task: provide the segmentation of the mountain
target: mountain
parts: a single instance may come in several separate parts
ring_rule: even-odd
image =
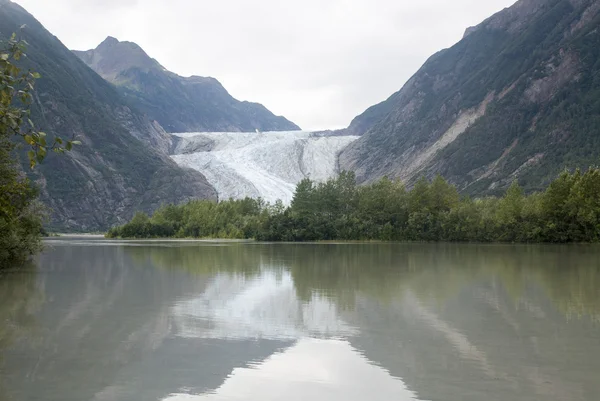
[[[384,176],[401,179],[410,184],[420,177],[441,174],[469,194],[494,194],[506,188],[512,181],[517,180],[529,191],[543,189],[561,170],[598,164],[600,151],[600,0],[521,0],[477,26],[467,29],[464,38],[454,46],[433,55],[402,89],[383,102],[370,108],[351,123],[348,132],[363,136],[340,154],[340,168],[356,171],[359,182],[369,182]]]
[[[300,130],[297,126],[283,117],[276,116],[259,103],[241,102],[232,97],[216,79],[196,76],[183,77],[168,71],[154,59],[148,56],[144,50],[133,42],[121,42],[114,38],[109,37],[95,49],[86,51],[73,51],[77,56],[104,78],[116,86],[118,90],[130,104],[146,113],[150,118],[157,121],[169,132],[240,132],[253,132],[257,129],[264,131],[279,131]]]
[[[83,143],[65,155],[51,155],[30,174],[41,189],[41,199],[51,210],[50,229],[87,231],[102,230],[129,219],[136,210],[151,211],[163,203],[172,202],[178,203],[193,198],[216,198],[216,193],[200,172],[178,167],[167,155],[172,140],[159,125],[126,103],[116,89],[88,67],[22,7],[7,0],[0,0],[0,39],[5,39],[15,31],[28,43],[22,68],[30,68],[42,75],[36,84],[35,100],[32,106],[32,119],[38,128],[48,133],[49,137],[56,135],[66,138],[76,136]]]

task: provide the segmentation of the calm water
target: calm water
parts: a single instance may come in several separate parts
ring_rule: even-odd
[[[290,245],[195,243],[131,243],[73,239],[49,241],[49,248],[31,269],[0,277],[0,400],[105,400],[238,401],[303,400],[326,401],[429,400],[438,401],[600,400],[600,248],[589,246],[514,246],[363,244]]]

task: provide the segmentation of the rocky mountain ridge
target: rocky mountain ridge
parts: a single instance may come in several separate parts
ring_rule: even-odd
[[[183,77],[169,71],[157,61],[149,56],[141,47],[134,43],[125,41],[121,42],[111,36],[94,49],[85,51],[73,51],[77,56],[109,82],[115,85],[118,90],[132,107],[139,109],[155,120],[169,132],[254,132],[257,128],[261,131],[282,131],[299,130],[299,127],[283,117],[274,115],[261,104],[235,100],[215,78],[195,76]]]
[[[216,199],[216,193],[200,172],[178,167],[167,155],[172,139],[158,124],[125,102],[117,90],[82,62],[22,7],[7,0],[0,0],[0,39],[5,39],[15,32],[27,43],[26,56],[21,67],[39,72],[43,77],[37,81],[34,102],[32,106],[32,118],[37,128],[46,132],[51,137],[55,135],[65,138],[75,137],[83,143],[64,155],[51,155],[32,172],[25,163],[23,167],[40,188],[42,202],[51,209],[48,229],[62,231],[100,231],[130,219],[136,210],[152,211],[163,203],[177,203],[196,198]]]
[[[512,6],[492,16],[476,27],[467,29],[464,38],[454,46],[433,55],[402,89],[383,102],[370,108],[352,122],[347,131],[362,137],[344,150],[340,157],[341,168],[356,171],[360,182],[369,182],[384,176],[401,179],[410,184],[422,176],[442,175],[470,194],[493,194],[501,191],[516,179],[528,190],[540,190],[563,169],[584,168],[597,163],[600,152],[600,82],[598,78],[600,69],[600,0],[520,0]]]

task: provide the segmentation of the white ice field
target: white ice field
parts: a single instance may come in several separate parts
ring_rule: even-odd
[[[272,204],[279,199],[286,205],[290,203],[297,183],[307,177],[317,181],[323,181],[338,174],[338,155],[347,145],[359,138],[355,136],[324,136],[302,131],[286,132],[244,133],[187,133],[173,134],[181,139],[171,157],[180,165],[200,171],[217,191],[220,199],[252,197],[261,197]]]

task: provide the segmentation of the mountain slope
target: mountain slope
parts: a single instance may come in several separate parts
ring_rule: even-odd
[[[411,184],[420,176],[443,175],[468,193],[479,194],[495,193],[505,188],[516,179],[529,190],[541,189],[564,168],[586,167],[599,162],[600,148],[600,0],[520,0],[511,7],[496,14],[478,26],[468,29],[463,39],[454,46],[432,56],[401,90],[355,119],[347,130],[354,134],[362,134],[362,138],[350,145],[340,156],[340,167],[356,171],[360,181],[367,182],[383,176],[399,178]]]
[[[143,111],[151,118],[157,121],[169,132],[243,131],[253,132],[257,129],[264,131],[276,131],[297,130],[300,128],[283,117],[276,116],[259,103],[241,102],[233,98],[216,79],[194,76],[185,78],[168,71],[155,60],[149,57],[137,44],[129,42],[119,42],[116,38],[109,37],[95,49],[86,51],[73,51],[76,55],[108,81],[116,85],[119,90],[131,104]]]
[[[78,137],[83,144],[64,156],[52,155],[30,175],[40,185],[42,201],[52,209],[50,227],[54,229],[88,231],[105,229],[130,218],[136,210],[151,210],[165,202],[179,202],[194,198],[215,198],[216,194],[200,173],[179,167],[166,155],[172,140],[158,124],[153,123],[143,114],[127,106],[115,89],[82,62],[20,6],[7,0],[0,0],[0,39],[5,38],[25,26],[20,32],[20,37],[28,42],[23,68],[32,68],[43,76],[36,84],[35,100],[32,109],[32,118],[38,128],[48,133],[50,137],[58,135],[64,138]]]

